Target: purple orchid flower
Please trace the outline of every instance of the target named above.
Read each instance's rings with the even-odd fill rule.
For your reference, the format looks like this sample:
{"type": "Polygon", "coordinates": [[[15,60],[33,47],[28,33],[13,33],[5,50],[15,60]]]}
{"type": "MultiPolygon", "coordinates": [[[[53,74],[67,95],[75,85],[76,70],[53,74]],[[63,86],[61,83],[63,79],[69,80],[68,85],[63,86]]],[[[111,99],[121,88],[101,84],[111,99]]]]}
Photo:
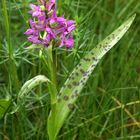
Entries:
{"type": "Polygon", "coordinates": [[[64,15],[59,17],[59,16],[56,15],[56,0],[52,0],[46,1],[41,0],[42,6],[38,5],[30,4],[31,9],[32,10],[28,12],[32,15],[32,19],[30,19],[30,28],[23,34],[29,35],[28,40],[35,44],[41,44],[45,46],[49,46],[52,41],[56,39],[58,40],[59,38],[60,42],[59,47],[63,47],[64,46],[68,48],[72,48],[74,44],[74,41],[72,37],[72,32],[75,28],[75,21],[71,20],[66,20],[64,17],[64,15]]]}
{"type": "Polygon", "coordinates": [[[33,17],[36,17],[42,15],[42,10],[40,6],[37,6],[33,4],[30,4],[31,10],[30,12],[29,10],[30,15],[31,13],[33,17]]]}
{"type": "Polygon", "coordinates": [[[67,46],[65,47],[70,48],[72,48],[74,44],[74,41],[71,34],[69,34],[67,39],[65,35],[62,35],[61,38],[61,43],[59,47],[67,46]]]}

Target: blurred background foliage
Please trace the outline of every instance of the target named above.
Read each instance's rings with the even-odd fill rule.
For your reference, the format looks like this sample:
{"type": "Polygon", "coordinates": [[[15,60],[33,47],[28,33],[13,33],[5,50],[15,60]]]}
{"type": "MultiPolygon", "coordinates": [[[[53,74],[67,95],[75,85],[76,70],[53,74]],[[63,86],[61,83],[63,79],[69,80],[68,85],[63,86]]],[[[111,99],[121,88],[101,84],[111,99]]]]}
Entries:
{"type": "MultiPolygon", "coordinates": [[[[140,137],[140,107],[139,103],[140,97],[140,30],[140,0],[57,0],[57,11],[59,15],[64,14],[65,17],[76,20],[77,24],[76,30],[74,31],[75,45],[72,50],[67,50],[63,48],[57,49],[57,70],[58,88],[59,90],[72,70],[79,61],[82,56],[96,46],[98,42],[108,35],[132,14],[136,13],[137,15],[136,19],[129,31],[121,40],[101,61],[93,73],[75,105],[75,109],[71,113],[60,133],[58,137],[59,140],[115,140],[120,139],[125,140],[129,139],[138,140],[140,137]],[[130,103],[134,105],[129,105],[123,108],[116,109],[115,107],[130,103]]],[[[16,96],[19,89],[24,82],[37,75],[42,74],[47,76],[46,67],[39,55],[39,50],[29,50],[25,49],[31,44],[27,40],[25,35],[23,34],[29,26],[28,21],[30,17],[28,13],[29,9],[29,3],[36,3],[36,0],[3,0],[0,3],[0,98],[4,98],[8,97],[12,98],[12,103],[16,103],[16,96]],[[6,1],[7,17],[4,8],[4,1],[6,1]]],[[[30,92],[27,98],[26,106],[21,109],[21,111],[14,115],[8,114],[0,121],[0,139],[5,140],[41,140],[48,139],[47,134],[47,117],[50,109],[49,100],[49,95],[45,84],[30,92]]]]}

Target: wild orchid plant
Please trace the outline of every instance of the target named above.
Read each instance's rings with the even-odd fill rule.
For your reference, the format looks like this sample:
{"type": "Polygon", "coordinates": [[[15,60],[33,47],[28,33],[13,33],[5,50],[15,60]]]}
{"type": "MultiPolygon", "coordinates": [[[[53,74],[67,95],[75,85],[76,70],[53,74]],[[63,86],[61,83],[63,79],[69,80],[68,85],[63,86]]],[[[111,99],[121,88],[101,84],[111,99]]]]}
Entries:
{"type": "MultiPolygon", "coordinates": [[[[30,47],[40,48],[41,53],[43,56],[43,50],[47,56],[47,63],[49,78],[47,78],[43,75],[39,75],[26,82],[22,87],[18,95],[16,108],[13,113],[20,109],[20,105],[24,105],[25,101],[24,99],[27,94],[36,86],[44,82],[48,82],[48,90],[50,94],[51,100],[51,109],[50,114],[48,118],[47,126],[49,138],[51,140],[55,140],[62,126],[70,111],[74,108],[74,104],[76,101],[81,91],[98,63],[103,56],[120,40],[129,28],[133,21],[135,17],[135,15],[130,18],[111,34],[101,42],[81,59],[78,65],[74,69],[60,90],[61,91],[57,91],[56,67],[53,58],[52,50],[56,47],[65,47],[71,49],[74,45],[74,41],[72,37],[72,32],[76,26],[76,22],[73,20],[68,20],[63,17],[65,16],[57,16],[56,9],[56,0],[41,0],[39,5],[30,4],[31,9],[30,13],[32,17],[29,22],[30,24],[30,28],[24,34],[29,35],[28,40],[35,44],[30,47]]],[[[0,112],[1,118],[5,112],[10,104],[10,100],[0,100],[0,104],[4,109],[0,112]]],[[[46,58],[42,56],[44,59],[46,58]]]]}

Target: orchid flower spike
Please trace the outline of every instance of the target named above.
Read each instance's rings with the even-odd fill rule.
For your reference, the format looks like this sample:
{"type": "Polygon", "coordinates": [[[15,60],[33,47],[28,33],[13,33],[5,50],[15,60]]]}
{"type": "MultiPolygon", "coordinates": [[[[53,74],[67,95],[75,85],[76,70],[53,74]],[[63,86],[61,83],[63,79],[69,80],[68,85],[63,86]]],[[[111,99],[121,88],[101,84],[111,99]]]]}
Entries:
{"type": "Polygon", "coordinates": [[[56,11],[56,0],[39,0],[41,4],[41,5],[30,4],[31,11],[30,9],[29,14],[31,14],[32,18],[31,17],[29,24],[30,24],[30,28],[23,34],[29,35],[28,40],[32,42],[34,44],[41,44],[48,47],[52,41],[53,43],[54,41],[55,45],[55,47],[57,43],[58,47],[62,47],[64,46],[68,48],[72,48],[74,44],[74,41],[72,36],[72,32],[75,28],[76,24],[74,20],[68,20],[63,17],[65,16],[57,16],[56,11]]]}

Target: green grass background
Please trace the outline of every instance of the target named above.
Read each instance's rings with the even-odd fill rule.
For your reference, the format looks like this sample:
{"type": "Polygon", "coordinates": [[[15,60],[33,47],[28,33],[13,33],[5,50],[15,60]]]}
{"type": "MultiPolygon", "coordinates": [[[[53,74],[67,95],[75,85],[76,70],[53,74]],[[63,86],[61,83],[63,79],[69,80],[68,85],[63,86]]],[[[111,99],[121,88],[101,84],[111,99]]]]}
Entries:
{"type": "MultiPolygon", "coordinates": [[[[73,49],[67,51],[63,48],[57,50],[57,61],[58,65],[57,69],[58,89],[60,89],[67,77],[83,55],[97,45],[97,43],[103,39],[108,35],[130,16],[135,13],[137,14],[136,19],[129,31],[121,40],[101,61],[93,73],[75,105],[75,109],[71,111],[69,116],[59,134],[58,140],[140,140],[140,27],[140,0],[57,0],[57,11],[59,15],[64,14],[66,18],[73,19],[77,21],[77,27],[74,33],[75,45],[73,49]],[[126,107],[117,109],[117,106],[128,104],[126,107]]],[[[35,1],[27,0],[1,0],[0,5],[0,98],[12,97],[12,104],[16,103],[16,96],[21,86],[26,81],[39,74],[47,75],[46,65],[43,62],[39,56],[38,50],[25,50],[30,44],[27,40],[25,35],[23,34],[29,26],[28,21],[29,17],[28,13],[29,7],[29,3],[35,3],[35,1]],[[5,7],[5,2],[7,7],[5,7]]],[[[47,132],[47,118],[50,108],[50,98],[47,90],[47,86],[44,84],[31,92],[26,98],[26,105],[17,113],[13,115],[7,114],[0,122],[0,140],[43,140],[48,139],[47,132]]]]}

